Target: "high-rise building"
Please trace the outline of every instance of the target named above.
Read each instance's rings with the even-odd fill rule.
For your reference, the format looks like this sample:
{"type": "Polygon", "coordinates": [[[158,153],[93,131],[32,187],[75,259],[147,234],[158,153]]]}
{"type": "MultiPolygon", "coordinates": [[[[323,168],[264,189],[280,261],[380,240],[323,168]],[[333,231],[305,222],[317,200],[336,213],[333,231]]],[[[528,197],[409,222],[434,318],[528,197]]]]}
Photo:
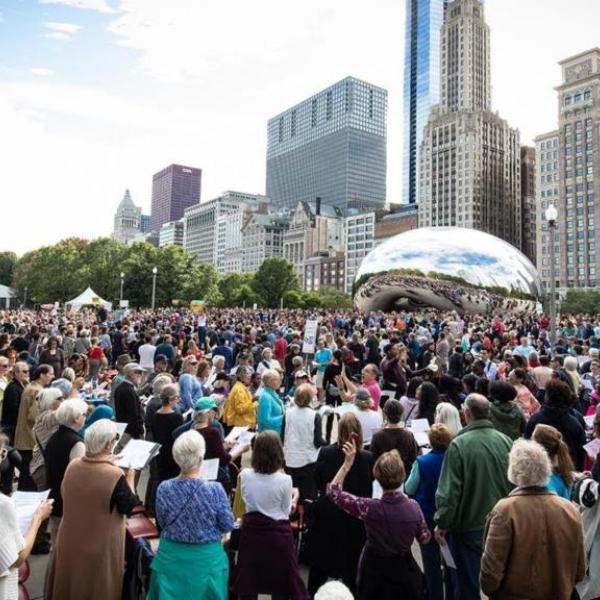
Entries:
{"type": "Polygon", "coordinates": [[[456,226],[478,229],[495,235],[519,248],[521,244],[521,194],[519,133],[491,110],[489,30],[484,18],[484,7],[480,0],[455,0],[447,5],[445,21],[441,31],[441,103],[432,109],[423,137],[420,159],[419,212],[419,226],[456,226]]]}
{"type": "Polygon", "coordinates": [[[276,207],[286,207],[292,210],[302,201],[313,201],[320,196],[323,205],[334,206],[345,212],[349,206],[363,210],[383,207],[386,200],[386,147],[387,91],[364,81],[348,77],[269,120],[268,125],[266,192],[276,207]]]}
{"type": "Polygon", "coordinates": [[[181,219],[186,208],[200,203],[201,191],[201,169],[173,164],[153,175],[151,218],[151,231],[158,232],[163,224],[181,219]]]}
{"type": "MultiPolygon", "coordinates": [[[[219,271],[224,272],[220,265],[224,259],[224,251],[241,239],[241,235],[236,234],[235,228],[227,227],[227,218],[237,219],[236,215],[248,207],[256,207],[260,203],[268,200],[263,196],[231,191],[227,191],[217,198],[204,203],[195,205],[187,208],[184,213],[184,249],[200,263],[212,263],[219,271]],[[228,233],[236,238],[228,241],[228,233]]],[[[237,222],[241,227],[239,218],[237,222]]]]}
{"type": "Polygon", "coordinates": [[[536,182],[536,151],[535,147],[521,146],[521,208],[522,212],[521,217],[521,250],[535,265],[537,252],[536,249],[537,215],[535,186],[536,182]]]}
{"type": "Polygon", "coordinates": [[[443,23],[445,10],[448,0],[406,0],[405,50],[404,61],[404,90],[403,94],[404,110],[403,177],[403,203],[414,203],[418,202],[419,164],[419,155],[423,132],[428,119],[431,107],[439,103],[440,95],[440,30],[443,23]]]}
{"type": "Polygon", "coordinates": [[[600,217],[598,197],[600,197],[600,48],[595,48],[561,61],[562,75],[562,84],[557,88],[559,104],[559,149],[558,164],[559,172],[558,235],[560,251],[559,262],[561,269],[558,277],[561,288],[596,288],[598,283],[598,270],[600,266],[596,247],[600,242],[600,228],[596,228],[596,222],[600,217]]]}
{"type": "Polygon", "coordinates": [[[183,246],[184,230],[184,219],[163,224],[159,232],[159,247],[174,245],[183,246]]]}
{"type": "Polygon", "coordinates": [[[114,217],[114,221],[112,237],[116,240],[126,243],[137,237],[140,233],[141,213],[141,209],[133,203],[129,189],[127,189],[121,201],[118,206],[114,217]]]}
{"type": "Polygon", "coordinates": [[[289,219],[282,215],[253,212],[248,215],[242,227],[242,247],[241,256],[242,262],[241,271],[248,273],[255,273],[265,259],[271,256],[280,256],[283,252],[283,237],[289,226],[289,219]]]}
{"type": "Polygon", "coordinates": [[[151,215],[147,214],[141,214],[140,225],[140,231],[143,233],[149,233],[151,230],[151,215]]]}
{"type": "MultiPolygon", "coordinates": [[[[559,201],[559,169],[558,165],[559,147],[559,135],[557,130],[535,137],[536,155],[536,183],[535,187],[536,197],[536,264],[544,290],[549,290],[550,282],[550,256],[549,235],[545,215],[546,208],[551,205],[558,207],[559,201]]],[[[560,246],[556,238],[555,245],[555,267],[558,280],[557,288],[560,285],[560,266],[559,262],[560,252],[560,246]]]]}
{"type": "Polygon", "coordinates": [[[305,289],[305,263],[307,259],[321,252],[338,251],[343,250],[343,232],[344,224],[341,209],[335,206],[323,205],[318,200],[315,202],[300,202],[293,212],[290,219],[289,228],[283,236],[283,255],[293,266],[302,288],[305,289]]]}

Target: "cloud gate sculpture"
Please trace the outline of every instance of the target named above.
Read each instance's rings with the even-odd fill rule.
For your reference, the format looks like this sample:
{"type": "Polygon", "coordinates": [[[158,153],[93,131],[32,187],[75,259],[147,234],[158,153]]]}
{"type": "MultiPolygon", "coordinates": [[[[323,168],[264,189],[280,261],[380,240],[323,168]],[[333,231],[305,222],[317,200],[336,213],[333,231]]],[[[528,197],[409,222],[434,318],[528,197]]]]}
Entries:
{"type": "Polygon", "coordinates": [[[539,276],[534,266],[524,254],[510,244],[492,235],[476,230],[453,227],[418,228],[395,236],[371,251],[362,262],[354,283],[354,299],[356,307],[364,311],[388,311],[404,309],[433,308],[441,310],[455,310],[461,313],[489,313],[495,310],[517,312],[533,309],[541,291],[539,276]]]}

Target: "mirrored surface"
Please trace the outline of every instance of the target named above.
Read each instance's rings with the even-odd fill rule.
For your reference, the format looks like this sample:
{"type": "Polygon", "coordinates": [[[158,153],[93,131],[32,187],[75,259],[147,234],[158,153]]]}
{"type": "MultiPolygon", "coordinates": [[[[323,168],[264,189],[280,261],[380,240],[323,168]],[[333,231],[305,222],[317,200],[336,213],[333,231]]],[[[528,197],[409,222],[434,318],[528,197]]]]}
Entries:
{"type": "Polygon", "coordinates": [[[494,309],[518,311],[532,308],[541,290],[538,273],[527,257],[510,244],[492,235],[476,230],[450,227],[413,229],[388,240],[367,255],[359,268],[355,282],[355,304],[362,310],[392,310],[400,308],[433,307],[442,310],[457,310],[461,312],[488,312],[494,309]]]}

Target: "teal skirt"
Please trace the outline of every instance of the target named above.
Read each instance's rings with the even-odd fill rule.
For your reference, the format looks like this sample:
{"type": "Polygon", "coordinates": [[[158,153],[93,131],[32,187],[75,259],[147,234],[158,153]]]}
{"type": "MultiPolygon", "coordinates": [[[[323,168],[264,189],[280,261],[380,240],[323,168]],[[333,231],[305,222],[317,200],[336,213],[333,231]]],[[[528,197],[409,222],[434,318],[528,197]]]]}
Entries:
{"type": "Polygon", "coordinates": [[[161,538],[157,553],[152,562],[150,584],[147,599],[152,600],[184,600],[188,599],[217,600],[228,600],[228,590],[229,563],[220,541],[202,544],[193,544],[179,543],[161,538]]]}

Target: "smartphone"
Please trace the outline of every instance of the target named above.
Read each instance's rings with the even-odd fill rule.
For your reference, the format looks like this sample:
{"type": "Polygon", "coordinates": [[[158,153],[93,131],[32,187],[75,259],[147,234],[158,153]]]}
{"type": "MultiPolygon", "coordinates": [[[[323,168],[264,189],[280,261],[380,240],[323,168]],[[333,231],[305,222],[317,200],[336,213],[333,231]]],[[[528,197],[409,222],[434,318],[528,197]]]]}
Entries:
{"type": "Polygon", "coordinates": [[[354,444],[357,449],[358,449],[359,441],[359,436],[357,433],[353,433],[352,435],[351,433],[351,440],[354,444]]]}

